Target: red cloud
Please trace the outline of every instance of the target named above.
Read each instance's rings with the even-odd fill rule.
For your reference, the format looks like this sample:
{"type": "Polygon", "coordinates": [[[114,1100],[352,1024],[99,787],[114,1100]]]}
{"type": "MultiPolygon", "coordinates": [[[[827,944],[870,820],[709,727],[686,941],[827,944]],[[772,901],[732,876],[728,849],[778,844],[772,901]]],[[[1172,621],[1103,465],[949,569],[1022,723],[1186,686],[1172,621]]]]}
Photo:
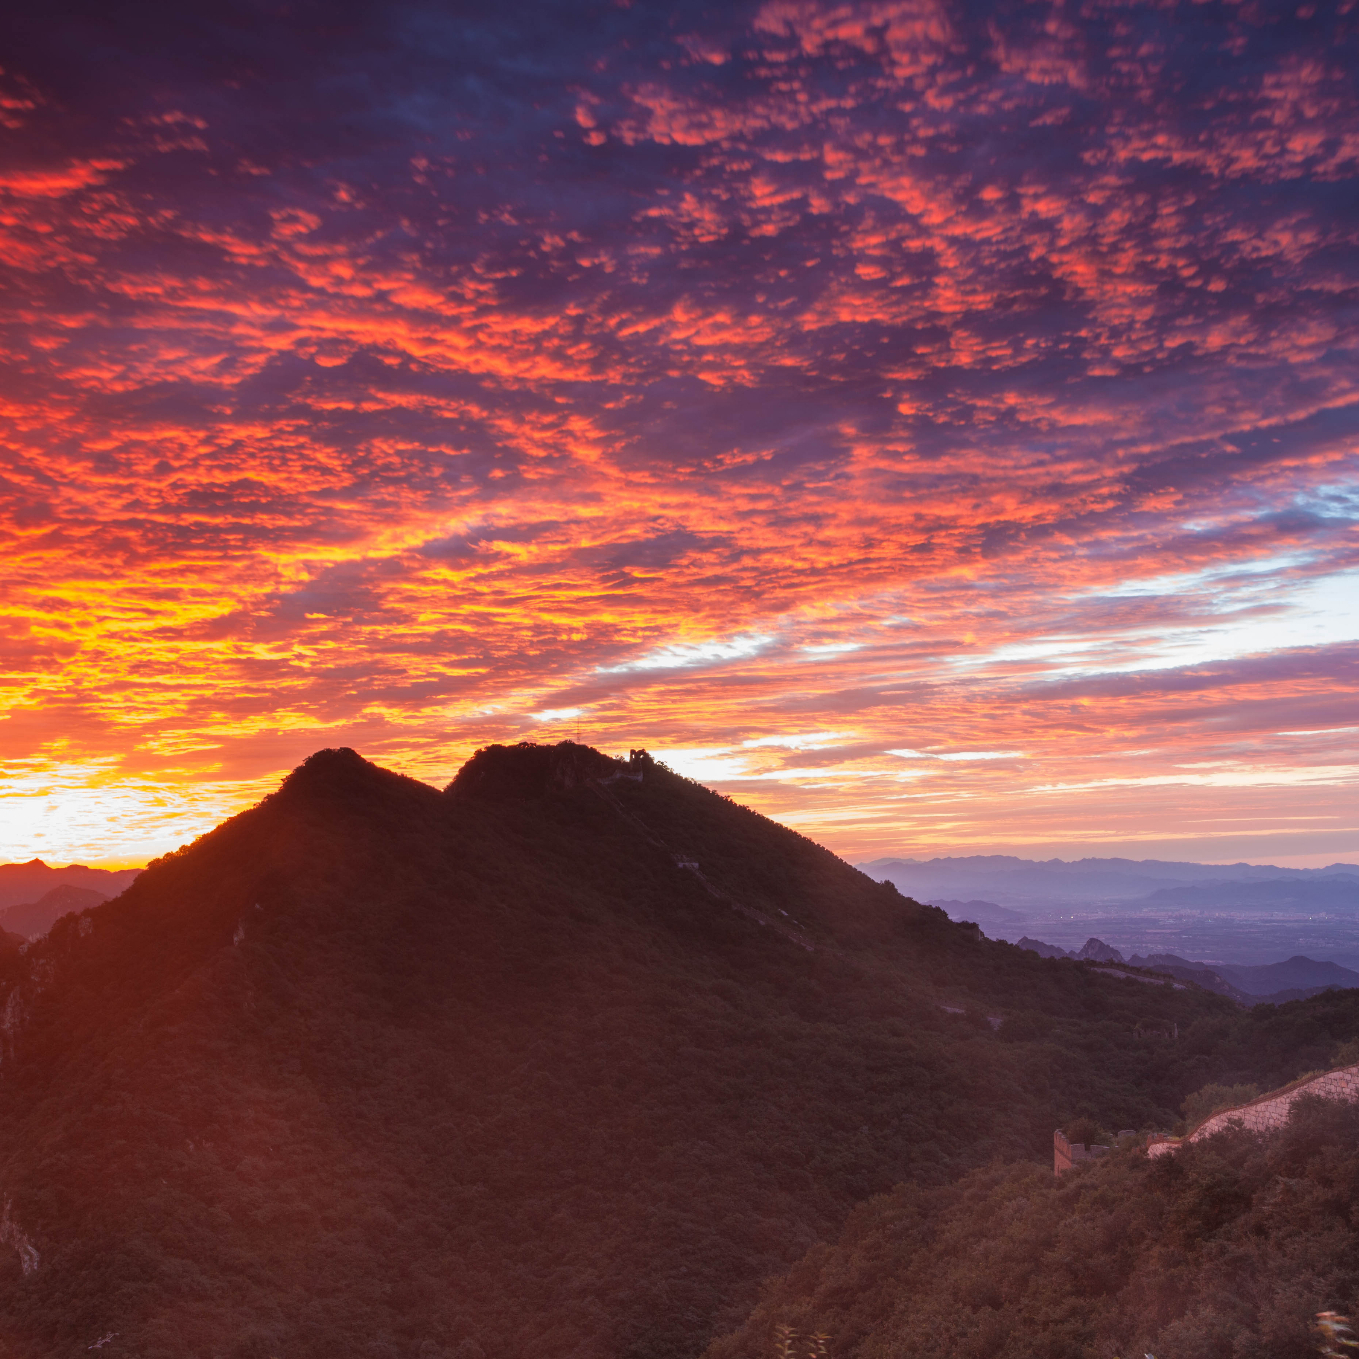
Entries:
{"type": "MultiPolygon", "coordinates": [[[[10,298],[4,402],[5,681],[0,753],[69,789],[147,778],[179,790],[181,830],[218,816],[314,745],[348,743],[434,779],[484,741],[568,733],[540,714],[577,713],[592,741],[697,751],[745,797],[852,851],[1169,835],[1202,817],[1326,816],[1354,777],[1350,741],[1286,734],[1340,722],[1354,694],[1336,585],[1355,569],[1355,229],[1336,185],[1353,182],[1359,123],[1344,32],[1247,33],[1211,14],[1177,29],[1147,6],[1137,42],[1126,11],[973,21],[947,5],[791,2],[766,4],[751,23],[667,39],[651,29],[563,49],[542,89],[487,112],[453,79],[402,98],[308,116],[189,73],[150,114],[99,85],[81,122],[30,72],[11,109],[38,138],[29,164],[0,180],[0,237],[10,298]],[[943,760],[935,755],[1019,750],[1024,758],[943,760]]],[[[321,42],[296,76],[322,108],[345,61],[321,42]]],[[[118,853],[83,822],[70,853],[118,853]]]]}

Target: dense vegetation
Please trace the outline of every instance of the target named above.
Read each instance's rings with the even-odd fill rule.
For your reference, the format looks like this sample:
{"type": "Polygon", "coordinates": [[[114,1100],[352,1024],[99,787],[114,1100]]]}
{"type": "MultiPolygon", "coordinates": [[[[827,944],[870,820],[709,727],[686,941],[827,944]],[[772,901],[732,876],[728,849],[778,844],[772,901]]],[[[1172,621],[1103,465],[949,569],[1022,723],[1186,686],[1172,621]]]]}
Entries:
{"type": "Polygon", "coordinates": [[[568,744],[482,751],[444,793],[374,768],[349,751],[321,752],[261,805],[150,868],[117,900],[61,921],[42,942],[0,957],[0,1283],[0,1344],[24,1359],[73,1356],[108,1335],[108,1356],[437,1359],[526,1354],[643,1359],[691,1356],[746,1315],[763,1279],[837,1232],[853,1205],[906,1179],[928,1195],[997,1158],[1049,1161],[1052,1127],[1083,1114],[1110,1127],[1170,1127],[1185,1097],[1209,1082],[1274,1084],[1325,1062],[1359,1027],[1353,993],[1246,1013],[1203,991],[1117,979],[989,941],[856,872],[813,843],[643,759],[626,766],[568,744]],[[19,1242],[37,1249],[40,1265],[25,1274],[19,1242]]]}
{"type": "Polygon", "coordinates": [[[1048,1168],[1012,1163],[975,1171],[949,1187],[903,1186],[856,1209],[835,1247],[816,1246],[788,1275],[773,1285],[743,1329],[711,1346],[707,1359],[766,1359],[778,1327],[825,1333],[834,1359],[1081,1359],[1152,1353],[1164,1359],[1310,1359],[1318,1353],[1317,1312],[1351,1310],[1359,1296],[1359,1107],[1304,1097],[1295,1104],[1289,1126],[1266,1139],[1231,1130],[1152,1161],[1132,1147],[1054,1178],[1048,1168]]]}

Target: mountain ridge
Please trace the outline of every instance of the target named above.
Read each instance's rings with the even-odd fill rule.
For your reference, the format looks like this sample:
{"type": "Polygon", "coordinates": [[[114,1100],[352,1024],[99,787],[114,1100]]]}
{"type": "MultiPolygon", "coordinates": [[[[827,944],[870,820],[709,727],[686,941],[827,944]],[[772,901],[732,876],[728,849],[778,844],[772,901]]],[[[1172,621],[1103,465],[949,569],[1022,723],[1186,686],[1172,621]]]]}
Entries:
{"type": "Polygon", "coordinates": [[[65,1359],[111,1331],[143,1359],[404,1356],[438,1359],[534,1350],[574,1359],[686,1359],[748,1309],[759,1281],[835,1230],[854,1204],[904,1177],[935,1184],[995,1157],[1045,1156],[1054,1123],[1069,1115],[1108,1109],[1127,1126],[1163,1125],[1205,1068],[1136,1035],[1148,1013],[1163,1030],[1230,1023],[1230,1004],[1206,993],[1150,988],[1029,957],[861,875],[822,847],[665,769],[641,752],[618,762],[570,742],[480,751],[443,791],[375,767],[351,751],[317,752],[258,805],[148,867],[120,897],[61,919],[21,956],[0,954],[0,1194],[39,1264],[0,1248],[0,1341],[33,1359],[65,1359]],[[1099,1061],[1072,1064],[1068,1044],[1099,1053],[1099,1061]]]}
{"type": "Polygon", "coordinates": [[[899,889],[921,899],[975,897],[1021,912],[1054,903],[1118,903],[1144,909],[1164,909],[1178,904],[1219,907],[1228,902],[1267,905],[1282,900],[1313,901],[1325,904],[1342,901],[1359,911],[1359,866],[1337,863],[1321,869],[1292,869],[1269,865],[1210,865],[1185,862],[1091,858],[1074,861],[1030,861],[1011,856],[963,856],[919,860],[884,857],[855,865],[872,877],[894,881],[899,889]]]}
{"type": "Polygon", "coordinates": [[[0,928],[30,940],[46,932],[57,919],[66,914],[83,909],[109,899],[107,893],[95,889],[63,883],[50,889],[35,901],[13,905],[0,910],[0,928]]]}
{"type": "Polygon", "coordinates": [[[97,890],[107,897],[116,895],[132,882],[142,870],[133,868],[117,870],[92,868],[77,864],[53,868],[37,857],[27,862],[0,864],[0,910],[31,901],[58,886],[67,885],[97,890]]]}
{"type": "MultiPolygon", "coordinates": [[[[973,897],[993,904],[989,915],[977,914],[991,933],[1008,940],[1041,940],[1072,954],[1089,935],[1117,939],[1124,953],[1173,953],[1186,958],[1219,958],[1241,966],[1269,965],[1298,952],[1359,969],[1359,876],[1340,863],[1323,869],[1287,870],[1274,865],[1201,865],[1160,861],[1092,860],[1046,864],[996,856],[927,861],[881,860],[859,866],[870,875],[892,881],[905,894],[936,905],[973,897]],[[1001,916],[1000,910],[1015,910],[1023,920],[1001,916]],[[1245,876],[1223,877],[1234,870],[1245,876]]],[[[951,904],[946,907],[956,917],[961,908],[951,904]]]]}
{"type": "Polygon", "coordinates": [[[1125,866],[1130,869],[1156,869],[1189,870],[1191,876],[1227,878],[1235,876],[1245,880],[1266,875],[1279,877],[1333,875],[1359,876],[1359,864],[1339,862],[1316,868],[1295,868],[1244,863],[1220,864],[1190,861],[1135,860],[1117,856],[1089,856],[1076,860],[1031,860],[1009,855],[975,855],[971,856],[934,856],[926,860],[897,856],[886,856],[854,864],[863,871],[899,864],[915,867],[950,866],[985,867],[1000,870],[1014,866],[1075,873],[1089,870],[1089,866],[1106,867],[1125,866]]]}

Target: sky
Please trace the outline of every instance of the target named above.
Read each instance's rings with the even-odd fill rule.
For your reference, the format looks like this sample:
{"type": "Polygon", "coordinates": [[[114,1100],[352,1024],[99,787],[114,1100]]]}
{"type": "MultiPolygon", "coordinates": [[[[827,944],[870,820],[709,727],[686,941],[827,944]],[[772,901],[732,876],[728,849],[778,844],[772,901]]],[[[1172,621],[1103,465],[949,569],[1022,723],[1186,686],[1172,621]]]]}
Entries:
{"type": "Polygon", "coordinates": [[[12,6],[0,46],[0,774],[0,858],[133,865],[185,842],[259,798],[312,750],[339,745],[441,787],[475,749],[494,742],[581,740],[615,753],[636,747],[854,858],[1007,852],[1035,858],[1099,855],[1319,865],[1359,854],[1359,9],[1344,3],[863,0],[205,4],[12,6]]]}

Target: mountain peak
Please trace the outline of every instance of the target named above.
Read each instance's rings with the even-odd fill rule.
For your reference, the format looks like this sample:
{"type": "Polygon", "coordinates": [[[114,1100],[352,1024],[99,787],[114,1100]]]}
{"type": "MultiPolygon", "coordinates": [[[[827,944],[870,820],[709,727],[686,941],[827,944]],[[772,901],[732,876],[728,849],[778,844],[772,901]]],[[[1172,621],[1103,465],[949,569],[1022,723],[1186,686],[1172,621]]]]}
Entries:
{"type": "Polygon", "coordinates": [[[1073,955],[1078,959],[1121,963],[1125,961],[1123,955],[1117,950],[1096,937],[1090,937],[1077,954],[1073,955]]]}
{"type": "Polygon", "coordinates": [[[347,773],[352,774],[362,770],[375,771],[379,768],[349,747],[323,748],[315,752],[293,771],[288,779],[342,776],[347,773]]]}
{"type": "Polygon", "coordinates": [[[289,800],[300,796],[325,800],[363,801],[402,789],[432,794],[433,790],[418,781],[382,768],[366,759],[350,747],[323,749],[315,752],[285,778],[276,795],[289,800]]]}
{"type": "Polygon", "coordinates": [[[463,766],[448,787],[448,792],[498,796],[525,797],[539,796],[551,790],[569,790],[593,780],[606,779],[629,772],[639,774],[652,761],[645,751],[634,751],[627,762],[608,756],[592,747],[567,740],[552,746],[525,741],[512,746],[492,745],[477,751],[463,766]]]}

